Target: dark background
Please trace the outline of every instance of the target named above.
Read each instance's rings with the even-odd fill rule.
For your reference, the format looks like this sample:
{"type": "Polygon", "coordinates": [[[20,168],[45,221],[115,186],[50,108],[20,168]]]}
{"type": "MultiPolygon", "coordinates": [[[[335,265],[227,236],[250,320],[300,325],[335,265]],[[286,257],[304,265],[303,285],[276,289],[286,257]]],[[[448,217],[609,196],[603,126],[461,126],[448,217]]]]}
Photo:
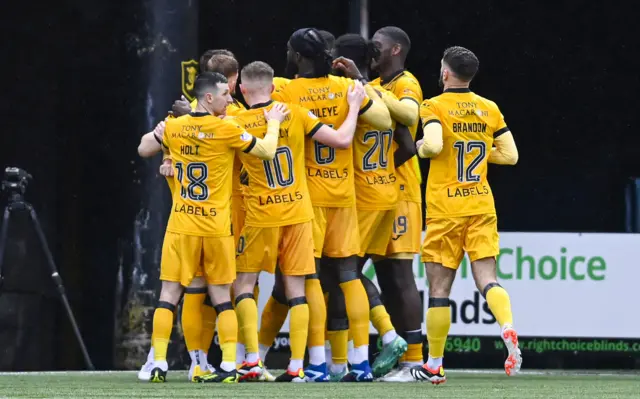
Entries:
{"type": "MultiPolygon", "coordinates": [[[[341,35],[349,29],[348,7],[340,0],[317,2],[268,1],[264,2],[186,0],[76,1],[69,0],[35,6],[16,4],[2,13],[4,69],[1,101],[2,123],[0,166],[19,166],[34,175],[26,196],[38,211],[89,349],[97,368],[114,368],[114,334],[121,291],[136,285],[129,280],[135,264],[144,269],[156,265],[168,200],[163,181],[155,175],[157,160],[142,162],[135,151],[141,134],[151,129],[180,94],[179,60],[196,58],[207,48],[231,48],[242,65],[257,59],[270,63],[278,74],[284,68],[287,37],[298,27],[313,26],[341,35]],[[135,221],[147,232],[142,244],[136,244],[135,221]]],[[[482,63],[472,89],[498,103],[520,149],[520,163],[514,168],[491,167],[490,176],[503,231],[623,232],[625,228],[625,186],[631,176],[640,176],[640,137],[632,127],[637,118],[638,77],[631,45],[635,20],[629,10],[595,2],[558,2],[550,9],[528,1],[477,1],[467,5],[436,2],[370,0],[370,35],[385,24],[403,27],[413,40],[407,67],[421,82],[425,97],[438,95],[437,79],[443,50],[452,44],[472,48],[482,63]]],[[[34,236],[30,234],[26,218],[19,214],[12,225],[5,268],[9,277],[0,301],[0,356],[2,369],[83,368],[82,360],[65,315],[59,306],[34,236]]]]}

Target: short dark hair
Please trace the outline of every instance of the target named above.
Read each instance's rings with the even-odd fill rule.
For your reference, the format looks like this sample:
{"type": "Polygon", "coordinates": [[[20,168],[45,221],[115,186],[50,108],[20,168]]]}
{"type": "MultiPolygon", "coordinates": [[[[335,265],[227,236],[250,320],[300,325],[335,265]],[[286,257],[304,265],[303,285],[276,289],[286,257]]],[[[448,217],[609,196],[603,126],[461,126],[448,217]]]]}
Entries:
{"type": "Polygon", "coordinates": [[[206,50],[201,56],[199,62],[200,73],[206,71],[208,62],[212,56],[213,55],[213,51],[216,51],[209,49],[211,50],[206,50]]]}
{"type": "Polygon", "coordinates": [[[197,76],[194,85],[194,91],[196,98],[200,99],[208,92],[217,90],[217,86],[219,83],[223,83],[227,84],[228,82],[227,78],[223,75],[219,73],[215,72],[203,72],[197,76]]]}
{"type": "Polygon", "coordinates": [[[375,48],[372,42],[368,41],[358,34],[348,33],[337,38],[335,44],[335,55],[339,57],[344,57],[353,60],[359,69],[368,68],[375,53],[375,48]]]}
{"type": "Polygon", "coordinates": [[[238,73],[239,69],[239,63],[234,57],[220,53],[219,53],[212,56],[207,63],[206,71],[212,72],[216,72],[222,74],[228,78],[238,73]]]}
{"type": "Polygon", "coordinates": [[[230,56],[235,58],[234,54],[230,51],[225,49],[209,49],[204,52],[201,56],[199,62],[200,72],[205,72],[207,69],[207,64],[212,57],[219,54],[230,56]]]}
{"type": "Polygon", "coordinates": [[[451,70],[456,77],[464,81],[468,82],[472,80],[476,74],[479,68],[479,60],[473,52],[463,47],[458,46],[454,46],[446,49],[443,56],[443,61],[451,70]]]}
{"type": "Polygon", "coordinates": [[[325,30],[317,30],[326,42],[327,44],[327,49],[330,50],[334,48],[334,46],[336,39],[334,35],[330,32],[325,30]]]}
{"type": "Polygon", "coordinates": [[[394,26],[387,26],[378,30],[377,32],[389,38],[395,43],[400,45],[402,49],[401,54],[406,58],[411,47],[411,43],[410,39],[408,35],[405,31],[398,27],[394,26]]]}

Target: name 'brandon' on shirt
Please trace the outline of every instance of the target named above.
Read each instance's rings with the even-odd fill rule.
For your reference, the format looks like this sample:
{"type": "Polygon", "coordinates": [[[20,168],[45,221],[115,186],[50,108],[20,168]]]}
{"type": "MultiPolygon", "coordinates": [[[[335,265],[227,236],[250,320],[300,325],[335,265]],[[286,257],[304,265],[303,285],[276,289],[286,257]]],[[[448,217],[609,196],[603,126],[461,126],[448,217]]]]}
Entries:
{"type": "Polygon", "coordinates": [[[465,123],[457,122],[452,124],[452,131],[455,133],[487,133],[487,123],[481,123],[473,122],[465,123]]]}

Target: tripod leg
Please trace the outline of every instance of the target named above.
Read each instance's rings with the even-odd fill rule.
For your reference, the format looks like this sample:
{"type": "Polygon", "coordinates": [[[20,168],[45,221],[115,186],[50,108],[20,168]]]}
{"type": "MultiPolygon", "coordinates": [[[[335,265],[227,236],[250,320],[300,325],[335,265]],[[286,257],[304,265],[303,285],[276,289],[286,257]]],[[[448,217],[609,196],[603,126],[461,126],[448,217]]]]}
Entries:
{"type": "Polygon", "coordinates": [[[35,211],[31,205],[27,203],[27,207],[43,250],[47,259],[48,265],[51,271],[51,276],[56,285],[62,301],[77,339],[84,357],[86,367],[90,370],[96,370],[90,358],[79,329],[66,295],[64,287],[45,237],[35,211]]]}
{"type": "Polygon", "coordinates": [[[4,259],[4,255],[8,234],[8,230],[10,218],[10,214],[11,210],[9,205],[4,208],[3,221],[2,226],[0,230],[0,293],[1,291],[4,279],[3,270],[4,259]]]}

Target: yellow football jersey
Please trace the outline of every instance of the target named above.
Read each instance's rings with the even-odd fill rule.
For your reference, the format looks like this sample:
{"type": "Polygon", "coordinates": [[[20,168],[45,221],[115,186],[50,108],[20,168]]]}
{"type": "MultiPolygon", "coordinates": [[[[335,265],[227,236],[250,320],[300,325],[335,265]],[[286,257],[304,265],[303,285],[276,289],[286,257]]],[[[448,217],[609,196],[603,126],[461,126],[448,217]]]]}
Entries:
{"type": "MultiPolygon", "coordinates": [[[[249,177],[249,184],[245,192],[246,218],[245,224],[249,226],[262,227],[276,227],[296,224],[309,221],[314,217],[305,174],[305,135],[312,135],[323,125],[316,116],[305,108],[290,103],[289,107],[290,113],[281,124],[276,155],[272,161],[261,160],[241,153],[242,161],[249,177]]],[[[265,104],[259,104],[237,115],[235,121],[255,137],[264,138],[267,128],[263,110],[270,110],[274,103],[270,102],[265,104]]]]}
{"type": "MultiPolygon", "coordinates": [[[[393,138],[396,122],[392,120],[392,129],[384,131],[380,131],[365,123],[358,122],[354,136],[353,154],[356,194],[356,205],[359,210],[386,210],[395,208],[398,200],[398,190],[396,184],[397,179],[394,164],[394,153],[392,149],[393,138]]],[[[379,91],[386,90],[376,85],[375,89],[379,91]]]]}
{"type": "MultiPolygon", "coordinates": [[[[241,196],[243,193],[242,185],[240,182],[240,176],[242,168],[242,164],[240,159],[237,155],[233,160],[232,195],[237,196],[241,196]]],[[[228,105],[226,111],[226,115],[231,116],[235,116],[239,113],[245,109],[244,105],[234,98],[234,102],[228,105]]]]}
{"type": "MultiPolygon", "coordinates": [[[[238,157],[235,157],[233,165],[233,185],[232,189],[233,195],[238,196],[242,196],[242,186],[240,182],[240,175],[242,167],[242,163],[238,157]]],[[[234,116],[241,111],[246,109],[243,104],[234,98],[232,103],[228,105],[226,111],[226,115],[230,116],[234,116]]],[[[197,106],[197,99],[191,102],[190,105],[193,112],[197,106]]],[[[167,159],[168,157],[163,158],[167,159]]],[[[170,186],[171,189],[171,183],[170,186]]]]}
{"type": "Polygon", "coordinates": [[[482,214],[495,214],[495,209],[493,195],[487,179],[487,162],[495,137],[508,131],[503,116],[495,103],[476,94],[467,89],[448,89],[441,95],[424,101],[420,108],[420,116],[424,127],[431,123],[441,123],[443,132],[443,149],[439,154],[431,159],[426,191],[427,217],[431,218],[468,216],[482,214]]]}
{"type": "Polygon", "coordinates": [[[291,80],[286,78],[280,77],[274,77],[273,80],[274,88],[274,92],[280,92],[291,80]]]}
{"type": "Polygon", "coordinates": [[[195,236],[231,236],[230,200],[232,188],[232,163],[236,150],[250,151],[255,144],[256,139],[236,124],[206,113],[193,113],[178,118],[170,119],[166,122],[163,144],[171,152],[173,161],[175,189],[173,193],[173,204],[168,224],[167,231],[195,236]]]}
{"type": "MultiPolygon", "coordinates": [[[[306,175],[313,205],[324,207],[349,207],[355,205],[355,196],[352,149],[335,149],[319,143],[308,136],[306,146],[306,175]]],[[[279,92],[274,92],[272,97],[276,100],[287,103],[298,104],[309,109],[324,123],[335,128],[339,128],[346,118],[349,110],[347,95],[349,87],[354,84],[353,80],[330,75],[326,77],[314,78],[295,78],[279,92]]],[[[372,100],[366,97],[361,106],[361,113],[371,106],[372,100]]]]}
{"type": "MultiPolygon", "coordinates": [[[[422,181],[418,157],[416,156],[396,169],[396,173],[398,181],[397,182],[400,192],[400,199],[413,202],[422,203],[420,188],[420,183],[422,181]]],[[[393,93],[399,100],[410,99],[414,101],[419,105],[423,100],[423,94],[418,80],[409,71],[401,71],[388,81],[382,81],[379,77],[370,83],[373,85],[379,85],[393,93]]],[[[415,142],[418,124],[411,126],[407,126],[415,142]]],[[[392,151],[397,150],[397,145],[394,141],[392,151]]]]}

